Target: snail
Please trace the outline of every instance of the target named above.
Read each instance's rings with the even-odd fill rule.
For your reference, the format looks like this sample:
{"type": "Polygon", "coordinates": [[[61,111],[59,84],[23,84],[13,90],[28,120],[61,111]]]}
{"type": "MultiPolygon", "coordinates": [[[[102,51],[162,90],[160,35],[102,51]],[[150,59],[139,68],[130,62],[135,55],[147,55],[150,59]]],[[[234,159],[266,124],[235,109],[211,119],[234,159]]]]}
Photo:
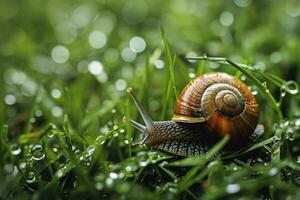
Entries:
{"type": "Polygon", "coordinates": [[[131,125],[142,132],[142,137],[135,144],[144,145],[173,154],[181,156],[194,156],[206,153],[212,145],[226,135],[229,135],[230,139],[225,148],[231,150],[239,149],[250,141],[250,137],[253,133],[258,123],[259,115],[259,107],[255,98],[248,86],[238,79],[225,73],[216,72],[218,73],[209,73],[195,78],[188,83],[181,92],[177,100],[175,111],[171,121],[153,121],[145,111],[133,92],[132,88],[128,88],[127,91],[132,98],[146,126],[130,119],[131,125]]]}

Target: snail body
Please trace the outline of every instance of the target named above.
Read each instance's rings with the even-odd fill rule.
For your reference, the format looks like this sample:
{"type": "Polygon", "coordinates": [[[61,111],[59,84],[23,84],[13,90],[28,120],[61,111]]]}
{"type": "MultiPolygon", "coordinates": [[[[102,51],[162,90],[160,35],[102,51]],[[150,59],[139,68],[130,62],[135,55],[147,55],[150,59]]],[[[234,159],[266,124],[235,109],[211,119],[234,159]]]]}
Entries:
{"type": "Polygon", "coordinates": [[[249,88],[240,80],[225,73],[210,73],[195,78],[186,85],[180,94],[177,100],[174,116],[170,121],[153,122],[150,117],[146,113],[143,108],[134,95],[131,88],[128,89],[129,94],[131,95],[146,124],[146,127],[132,120],[131,121],[132,125],[143,132],[143,138],[138,143],[168,152],[174,154],[184,156],[192,156],[205,153],[213,144],[226,135],[230,136],[229,144],[225,147],[229,149],[238,149],[249,141],[250,135],[253,134],[258,122],[259,116],[259,107],[254,96],[249,88]]]}

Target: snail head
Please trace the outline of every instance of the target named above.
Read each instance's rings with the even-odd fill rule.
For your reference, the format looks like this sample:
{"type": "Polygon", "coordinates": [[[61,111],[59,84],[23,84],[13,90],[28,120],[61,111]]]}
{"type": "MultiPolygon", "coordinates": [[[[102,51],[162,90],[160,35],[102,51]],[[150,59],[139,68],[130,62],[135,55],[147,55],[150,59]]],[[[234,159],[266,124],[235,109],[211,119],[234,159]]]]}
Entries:
{"type": "Polygon", "coordinates": [[[141,104],[138,100],[133,92],[133,90],[132,88],[128,88],[127,91],[133,100],[135,105],[137,108],[142,118],[145,123],[145,126],[135,121],[130,119],[130,121],[131,125],[137,129],[141,132],[142,132],[142,137],[136,141],[133,142],[133,145],[141,144],[145,144],[145,143],[149,137],[149,130],[151,130],[154,126],[154,122],[146,112],[141,104]]]}

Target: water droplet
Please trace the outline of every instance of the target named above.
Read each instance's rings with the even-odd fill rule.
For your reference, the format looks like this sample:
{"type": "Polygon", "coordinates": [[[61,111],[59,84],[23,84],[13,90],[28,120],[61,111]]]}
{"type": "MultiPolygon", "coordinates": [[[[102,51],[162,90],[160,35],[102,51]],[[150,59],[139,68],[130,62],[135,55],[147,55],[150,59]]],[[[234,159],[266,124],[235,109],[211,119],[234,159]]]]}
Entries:
{"type": "Polygon", "coordinates": [[[19,168],[22,169],[24,169],[26,167],[26,163],[24,162],[23,162],[19,164],[19,168]]]}
{"type": "Polygon", "coordinates": [[[130,48],[133,52],[138,53],[139,53],[144,51],[146,47],[146,44],[143,38],[136,36],[132,38],[129,43],[130,48]]]}
{"type": "Polygon", "coordinates": [[[62,108],[58,106],[54,106],[51,110],[53,116],[58,117],[62,116],[63,112],[62,108]]]}
{"type": "Polygon", "coordinates": [[[166,66],[165,65],[164,61],[163,61],[159,59],[158,59],[154,61],[154,66],[158,69],[162,69],[166,66]]]}
{"type": "Polygon", "coordinates": [[[43,115],[43,111],[39,109],[38,109],[34,112],[36,117],[41,117],[43,115]]]}
{"type": "Polygon", "coordinates": [[[262,71],[265,71],[266,67],[265,63],[260,61],[261,62],[257,62],[255,65],[255,69],[262,71]]]}
{"type": "Polygon", "coordinates": [[[162,167],[167,165],[169,163],[166,161],[164,161],[160,163],[160,164],[158,165],[162,167]]]}
{"type": "Polygon", "coordinates": [[[35,173],[31,171],[27,173],[26,180],[27,183],[31,183],[35,182],[36,178],[35,173]]]}
{"type": "Polygon", "coordinates": [[[110,129],[106,126],[102,127],[101,127],[99,131],[100,134],[104,134],[105,132],[109,130],[110,129]]]}
{"type": "Polygon", "coordinates": [[[53,89],[51,92],[51,96],[56,99],[60,98],[61,96],[61,91],[58,89],[53,89]]]}
{"type": "Polygon", "coordinates": [[[89,36],[89,43],[92,48],[99,49],[105,46],[105,45],[107,41],[106,35],[103,32],[99,31],[93,31],[89,36]]]}
{"type": "Polygon", "coordinates": [[[103,184],[99,182],[98,181],[95,185],[96,190],[102,190],[103,188],[103,184]]]}
{"type": "Polygon", "coordinates": [[[139,164],[139,166],[144,167],[148,165],[150,163],[147,161],[140,161],[139,164]]]}
{"type": "Polygon", "coordinates": [[[226,186],[226,192],[230,194],[232,194],[236,193],[240,191],[240,185],[238,184],[230,184],[226,186]]]}
{"type": "Polygon", "coordinates": [[[105,182],[108,187],[112,186],[113,183],[113,179],[111,178],[107,178],[105,182]]]}
{"type": "Polygon", "coordinates": [[[79,149],[76,149],[74,153],[77,155],[79,155],[80,151],[79,149]]]}
{"type": "Polygon", "coordinates": [[[56,173],[56,175],[59,179],[60,178],[64,175],[63,169],[59,169],[56,173]]]}
{"type": "Polygon", "coordinates": [[[69,54],[69,50],[65,47],[61,45],[57,45],[59,46],[56,46],[52,49],[51,56],[54,61],[55,62],[59,64],[61,63],[65,63],[69,58],[70,52],[69,54]]]}
{"type": "Polygon", "coordinates": [[[38,144],[36,145],[34,145],[31,149],[31,155],[33,159],[39,161],[37,160],[42,160],[45,156],[45,154],[42,146],[38,144]]]}
{"type": "Polygon", "coordinates": [[[237,6],[242,7],[246,7],[250,5],[251,4],[251,0],[234,0],[234,2],[237,6]]]}
{"type": "Polygon", "coordinates": [[[14,95],[10,94],[9,94],[5,96],[4,100],[7,105],[14,105],[16,102],[16,97],[14,95]]]}
{"type": "Polygon", "coordinates": [[[287,90],[290,94],[294,95],[298,93],[299,92],[299,88],[297,83],[294,81],[287,81],[286,84],[287,90]]]}
{"type": "Polygon", "coordinates": [[[270,58],[271,62],[275,63],[279,63],[282,59],[282,56],[280,52],[274,51],[276,52],[273,52],[270,56],[270,58]]]}
{"type": "MultiPolygon", "coordinates": [[[[186,54],[186,58],[188,58],[197,57],[198,55],[196,52],[192,51],[191,51],[186,54]]],[[[198,61],[196,60],[192,60],[188,59],[188,62],[192,63],[196,63],[198,61]]]]}
{"type": "Polygon", "coordinates": [[[92,61],[91,61],[88,66],[88,70],[91,74],[96,75],[101,75],[99,74],[103,73],[103,68],[104,68],[102,63],[98,61],[94,61],[96,60],[92,61]]]}
{"type": "Polygon", "coordinates": [[[83,165],[88,166],[90,166],[92,159],[92,158],[93,157],[89,156],[83,155],[85,156],[81,156],[79,159],[81,162],[82,160],[83,165]]]}
{"type": "Polygon", "coordinates": [[[243,81],[247,80],[246,79],[246,76],[244,75],[243,75],[239,78],[243,81]]]}
{"type": "Polygon", "coordinates": [[[295,162],[300,163],[300,155],[299,157],[298,155],[297,160],[297,161],[295,162]]]}
{"type": "Polygon", "coordinates": [[[88,148],[86,150],[88,156],[92,155],[95,151],[95,146],[93,145],[92,145],[88,146],[88,148]]]}
{"type": "Polygon", "coordinates": [[[191,72],[187,75],[191,78],[195,78],[196,74],[193,72],[191,72]]]}
{"type": "Polygon", "coordinates": [[[284,126],[289,126],[290,122],[289,124],[289,121],[285,121],[284,124],[284,126]]]}
{"type": "Polygon", "coordinates": [[[256,96],[258,93],[258,91],[254,90],[253,92],[252,90],[252,95],[256,96]]]}
{"type": "Polygon", "coordinates": [[[127,83],[124,79],[120,79],[115,82],[115,86],[118,91],[124,91],[127,87],[127,83]]]}
{"type": "Polygon", "coordinates": [[[264,132],[264,125],[260,124],[258,124],[254,132],[255,134],[261,136],[264,132]]]}
{"type": "Polygon", "coordinates": [[[234,20],[233,14],[231,12],[225,11],[220,15],[220,19],[219,19],[221,24],[224,26],[228,26],[232,25],[232,24],[234,20]]]}
{"type": "Polygon", "coordinates": [[[113,135],[113,137],[118,137],[119,133],[118,132],[114,132],[113,135]]]}
{"type": "Polygon", "coordinates": [[[71,148],[72,151],[74,151],[78,148],[74,145],[72,145],[71,148]]]}
{"type": "Polygon", "coordinates": [[[278,172],[278,169],[274,167],[270,169],[272,170],[269,171],[269,175],[271,176],[275,176],[278,172]]]}
{"type": "Polygon", "coordinates": [[[118,178],[118,174],[114,172],[112,172],[108,175],[113,179],[117,179],[118,178]]]}
{"type": "Polygon", "coordinates": [[[127,47],[123,49],[121,53],[121,55],[122,59],[126,62],[131,62],[135,60],[136,58],[136,53],[132,51],[129,47],[127,47]]]}
{"type": "Polygon", "coordinates": [[[130,166],[126,166],[125,169],[126,171],[131,172],[135,171],[134,168],[135,167],[133,167],[129,165],[130,166]]]}
{"type": "Polygon", "coordinates": [[[125,177],[125,174],[122,172],[118,174],[119,179],[121,179],[125,177]]]}
{"type": "Polygon", "coordinates": [[[11,144],[13,145],[10,145],[10,148],[12,155],[19,155],[21,152],[22,151],[19,145],[15,144],[11,144]]]}
{"type": "Polygon", "coordinates": [[[295,120],[295,124],[296,126],[300,126],[300,118],[299,118],[295,120]]]}

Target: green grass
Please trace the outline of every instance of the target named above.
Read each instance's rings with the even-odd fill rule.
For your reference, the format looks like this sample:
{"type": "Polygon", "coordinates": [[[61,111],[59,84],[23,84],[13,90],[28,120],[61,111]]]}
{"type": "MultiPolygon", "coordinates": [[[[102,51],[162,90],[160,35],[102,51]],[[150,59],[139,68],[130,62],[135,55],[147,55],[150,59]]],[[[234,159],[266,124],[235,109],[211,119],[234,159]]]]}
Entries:
{"type": "MultiPolygon", "coordinates": [[[[24,127],[24,133],[8,144],[7,126],[2,126],[1,133],[1,161],[3,169],[2,174],[1,193],[4,198],[46,198],[49,193],[59,197],[74,198],[137,198],[165,198],[170,199],[179,197],[185,199],[212,199],[247,196],[247,198],[275,198],[299,195],[298,189],[300,168],[297,163],[293,146],[297,144],[300,128],[293,118],[283,120],[279,104],[262,81],[271,81],[282,88],[280,96],[287,91],[285,87],[287,83],[275,75],[258,71],[266,80],[259,81],[251,67],[239,64],[224,58],[214,58],[205,56],[197,59],[221,62],[226,62],[234,67],[247,77],[260,91],[268,105],[273,107],[278,116],[273,123],[273,128],[265,130],[269,134],[258,141],[239,151],[217,156],[228,139],[226,137],[205,155],[198,157],[181,158],[140,147],[131,147],[131,139],[133,135],[133,130],[127,122],[122,122],[123,115],[119,113],[108,114],[111,110],[103,108],[85,113],[85,120],[73,125],[65,114],[63,126],[57,126],[51,123],[33,130],[34,125],[29,119],[24,127]],[[112,119],[107,124],[108,129],[98,137],[87,136],[83,128],[99,121],[103,117],[112,119]]],[[[172,66],[166,71],[165,94],[162,102],[163,112],[167,111],[169,107],[168,103],[176,93],[174,63],[165,34],[163,33],[166,49],[167,64],[172,66]],[[171,88],[175,89],[174,93],[171,93],[171,88]]],[[[120,101],[112,104],[124,110],[126,118],[134,118],[135,108],[125,95],[123,105],[120,101]]],[[[145,81],[140,85],[141,89],[149,88],[150,83],[149,78],[153,66],[148,57],[145,62],[145,81]]],[[[35,107],[40,104],[38,100],[34,100],[28,119],[34,118],[35,107]]],[[[144,93],[143,99],[151,98],[151,94],[144,93]]],[[[83,96],[77,96],[80,103],[83,96]]],[[[66,91],[72,94],[72,89],[66,91]]],[[[64,101],[69,102],[68,96],[64,101]]],[[[166,118],[164,113],[161,118],[166,118]]]]}
{"type": "Polygon", "coordinates": [[[300,97],[298,85],[300,81],[300,51],[298,2],[292,0],[279,2],[267,1],[260,2],[235,0],[230,3],[216,1],[190,1],[182,3],[175,1],[112,1],[71,2],[54,0],[50,2],[0,2],[0,37],[5,39],[0,44],[0,99],[0,193],[0,199],[206,199],[300,199],[300,97]],[[170,155],[147,147],[131,145],[139,136],[139,132],[129,125],[128,118],[143,123],[132,101],[126,91],[126,87],[132,87],[148,113],[155,120],[170,120],[173,114],[178,94],[192,77],[215,71],[225,72],[243,80],[256,94],[261,109],[259,122],[264,128],[264,134],[254,142],[237,151],[226,153],[222,150],[229,138],[223,138],[204,155],[186,158],[170,155]],[[134,61],[126,62],[121,55],[122,50],[128,46],[131,38],[136,35],[141,36],[147,44],[145,51],[137,54],[134,61]],[[107,44],[101,49],[90,48],[89,42],[90,32],[100,29],[107,37],[107,44]],[[52,48],[62,44],[69,50],[70,56],[65,63],[55,63],[51,56],[52,48]],[[107,80],[88,71],[90,61],[101,61],[107,80]],[[84,25],[73,22],[77,14],[85,14],[87,9],[90,13],[89,23],[84,25]],[[117,80],[126,81],[125,88],[117,89],[117,80]],[[233,18],[232,25],[226,25],[231,14],[233,18]],[[164,67],[157,67],[157,61],[162,61],[164,67]],[[9,95],[15,96],[16,102],[12,102],[9,95]]]}

